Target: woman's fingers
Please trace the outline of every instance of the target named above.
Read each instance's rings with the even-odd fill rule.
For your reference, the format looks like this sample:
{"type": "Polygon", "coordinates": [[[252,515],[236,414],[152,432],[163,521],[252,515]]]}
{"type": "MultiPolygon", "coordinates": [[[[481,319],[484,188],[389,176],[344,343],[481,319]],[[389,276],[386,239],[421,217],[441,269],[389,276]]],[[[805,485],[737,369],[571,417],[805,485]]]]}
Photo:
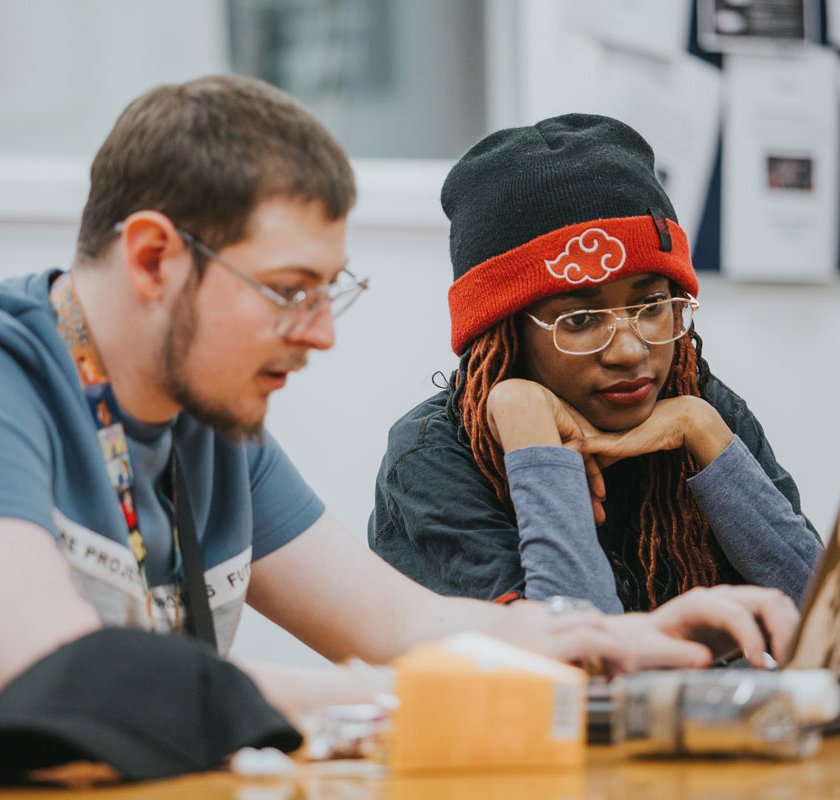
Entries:
{"type": "Polygon", "coordinates": [[[596,524],[601,524],[606,520],[606,516],[603,506],[606,493],[605,484],[601,469],[594,457],[584,457],[584,464],[594,517],[596,524]]]}
{"type": "Polygon", "coordinates": [[[564,402],[558,400],[552,396],[554,400],[553,414],[556,427],[564,446],[568,443],[573,443],[578,441],[583,435],[580,425],[564,402]]]}
{"type": "Polygon", "coordinates": [[[600,500],[605,499],[605,482],[599,465],[594,457],[584,457],[584,466],[588,483],[592,496],[600,500]]]}

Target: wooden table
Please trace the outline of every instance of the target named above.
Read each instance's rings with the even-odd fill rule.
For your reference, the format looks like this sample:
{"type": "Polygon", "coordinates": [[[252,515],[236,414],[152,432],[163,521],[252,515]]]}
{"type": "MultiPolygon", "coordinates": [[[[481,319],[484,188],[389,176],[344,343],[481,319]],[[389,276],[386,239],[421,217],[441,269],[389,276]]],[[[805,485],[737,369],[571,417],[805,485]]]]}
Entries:
{"type": "Polygon", "coordinates": [[[222,771],[151,783],[80,789],[46,788],[0,789],[0,800],[76,800],[83,797],[98,800],[293,800],[520,800],[699,800],[817,800],[840,797],[840,737],[826,740],[818,756],[799,762],[766,762],[755,760],[626,760],[614,749],[604,746],[591,747],[586,767],[560,772],[516,771],[492,773],[393,777],[374,765],[342,763],[304,766],[299,777],[246,779],[222,771]]]}

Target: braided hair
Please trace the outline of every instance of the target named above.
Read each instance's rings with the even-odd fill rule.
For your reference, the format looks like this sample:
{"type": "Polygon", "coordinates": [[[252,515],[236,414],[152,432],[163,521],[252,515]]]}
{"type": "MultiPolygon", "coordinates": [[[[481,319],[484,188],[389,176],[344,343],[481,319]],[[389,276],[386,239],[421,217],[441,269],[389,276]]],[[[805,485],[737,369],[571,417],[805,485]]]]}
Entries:
{"type": "MultiPolygon", "coordinates": [[[[655,585],[659,564],[667,562],[676,576],[678,592],[682,593],[693,587],[714,585],[718,580],[717,547],[709,525],[688,488],[687,479],[698,470],[687,449],[680,449],[655,452],[637,457],[643,496],[639,512],[638,556],[642,566],[650,609],[655,608],[661,601],[656,592],[655,585]]],[[[514,376],[519,350],[519,337],[515,320],[512,316],[502,320],[476,338],[462,357],[452,384],[447,410],[452,419],[458,419],[458,437],[469,445],[478,468],[491,485],[498,499],[511,515],[515,516],[504,467],[504,452],[490,432],[486,412],[487,400],[491,390],[497,383],[514,376]]],[[[689,334],[676,340],[674,356],[668,377],[660,394],[661,398],[686,395],[703,396],[710,369],[702,356],[702,340],[692,326],[689,334]]]]}

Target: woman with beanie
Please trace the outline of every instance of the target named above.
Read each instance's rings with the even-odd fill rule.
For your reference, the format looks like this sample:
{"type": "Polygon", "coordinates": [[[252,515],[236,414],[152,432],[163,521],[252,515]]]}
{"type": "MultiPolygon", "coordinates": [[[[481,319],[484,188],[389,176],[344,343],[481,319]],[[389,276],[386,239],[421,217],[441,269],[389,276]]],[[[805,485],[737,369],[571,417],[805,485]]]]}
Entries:
{"type": "Polygon", "coordinates": [[[455,279],[449,291],[453,349],[462,359],[447,388],[408,413],[392,427],[377,483],[368,537],[372,548],[404,573],[440,593],[501,600],[562,595],[586,599],[608,612],[652,609],[695,586],[748,582],[781,589],[798,603],[822,550],[820,539],[801,512],[796,484],[776,461],[761,427],[743,401],[709,372],[693,322],[698,286],[685,234],[654,171],[654,154],[642,137],[621,122],[605,117],[573,114],[491,134],[467,152],[446,177],[441,202],[451,223],[450,247],[455,279]]]}

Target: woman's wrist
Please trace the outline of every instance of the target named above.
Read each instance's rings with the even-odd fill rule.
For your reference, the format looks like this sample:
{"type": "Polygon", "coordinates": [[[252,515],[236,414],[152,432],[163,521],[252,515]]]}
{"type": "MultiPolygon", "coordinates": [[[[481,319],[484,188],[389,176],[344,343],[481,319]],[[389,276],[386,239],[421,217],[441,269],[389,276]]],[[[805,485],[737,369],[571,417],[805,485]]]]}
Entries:
{"type": "Polygon", "coordinates": [[[494,387],[488,398],[488,417],[494,434],[505,453],[531,446],[561,446],[563,443],[557,429],[552,410],[542,387],[521,381],[508,381],[494,387]]]}
{"type": "Polygon", "coordinates": [[[703,400],[696,397],[697,403],[693,403],[691,408],[686,417],[685,446],[701,470],[713,462],[726,448],[733,438],[733,434],[715,408],[703,400]]]}

